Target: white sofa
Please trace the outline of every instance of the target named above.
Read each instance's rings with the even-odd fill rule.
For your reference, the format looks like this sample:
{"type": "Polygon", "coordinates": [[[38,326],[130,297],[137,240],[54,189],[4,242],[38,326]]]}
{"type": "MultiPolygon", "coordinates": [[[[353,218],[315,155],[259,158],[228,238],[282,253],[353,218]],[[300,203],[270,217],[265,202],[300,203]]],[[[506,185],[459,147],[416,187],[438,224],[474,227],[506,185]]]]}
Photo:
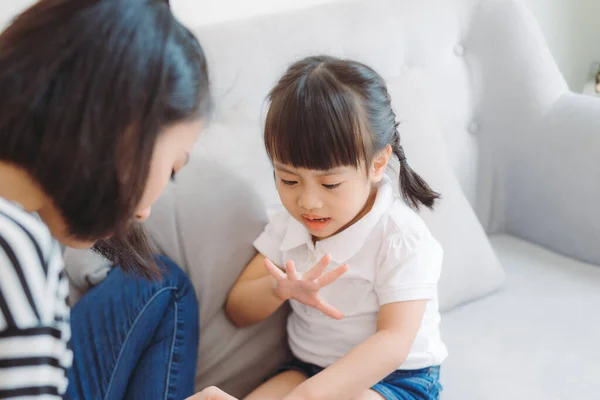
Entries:
{"type": "MultiPolygon", "coordinates": [[[[187,270],[196,286],[201,309],[201,343],[197,387],[214,384],[241,396],[287,355],[283,333],[284,309],[264,324],[237,331],[225,318],[221,309],[228,289],[253,253],[251,242],[265,224],[264,205],[276,200],[270,167],[260,144],[260,115],[265,95],[289,62],[309,54],[326,53],[363,60],[389,79],[416,68],[430,81],[435,116],[441,125],[450,163],[465,195],[487,233],[508,277],[499,292],[442,314],[442,333],[451,354],[442,368],[443,400],[543,399],[587,400],[600,397],[600,99],[570,93],[531,14],[518,0],[364,0],[327,4],[282,15],[271,15],[194,29],[208,54],[217,109],[211,133],[201,139],[193,161],[157,204],[147,227],[158,248],[187,270]]],[[[75,251],[65,254],[71,276],[102,276],[102,269],[75,251]]]]}

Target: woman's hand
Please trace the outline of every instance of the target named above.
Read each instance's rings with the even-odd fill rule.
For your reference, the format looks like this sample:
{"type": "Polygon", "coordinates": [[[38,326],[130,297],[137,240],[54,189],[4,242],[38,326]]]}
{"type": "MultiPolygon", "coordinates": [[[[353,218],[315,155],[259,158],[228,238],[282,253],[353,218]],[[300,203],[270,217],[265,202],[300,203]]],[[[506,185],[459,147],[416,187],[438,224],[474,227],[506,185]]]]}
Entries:
{"type": "Polygon", "coordinates": [[[209,387],[205,389],[186,399],[187,400],[238,400],[230,395],[224,392],[218,388],[213,386],[214,387],[209,387]]]}
{"type": "Polygon", "coordinates": [[[307,305],[315,308],[331,318],[338,319],[343,318],[343,313],[323,300],[318,294],[319,290],[335,281],[346,272],[349,268],[347,264],[341,266],[327,273],[323,274],[325,270],[331,261],[331,256],[325,255],[314,267],[304,274],[299,274],[296,269],[293,261],[289,260],[286,264],[286,271],[285,273],[269,260],[265,258],[265,266],[269,272],[276,280],[275,294],[283,300],[293,299],[307,305]]]}

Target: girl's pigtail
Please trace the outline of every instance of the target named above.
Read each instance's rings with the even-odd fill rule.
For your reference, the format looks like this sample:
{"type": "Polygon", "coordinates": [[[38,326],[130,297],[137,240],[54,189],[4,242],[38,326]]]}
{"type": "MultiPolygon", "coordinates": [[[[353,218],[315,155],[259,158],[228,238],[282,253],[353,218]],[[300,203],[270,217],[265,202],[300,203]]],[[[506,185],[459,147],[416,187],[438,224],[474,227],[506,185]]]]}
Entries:
{"type": "Polygon", "coordinates": [[[400,143],[400,137],[398,133],[396,135],[397,139],[392,148],[393,152],[399,160],[400,166],[399,170],[400,190],[403,198],[408,205],[415,210],[419,210],[420,206],[423,205],[430,209],[433,209],[436,201],[441,198],[440,194],[432,190],[428,184],[409,166],[403,148],[400,143]]]}

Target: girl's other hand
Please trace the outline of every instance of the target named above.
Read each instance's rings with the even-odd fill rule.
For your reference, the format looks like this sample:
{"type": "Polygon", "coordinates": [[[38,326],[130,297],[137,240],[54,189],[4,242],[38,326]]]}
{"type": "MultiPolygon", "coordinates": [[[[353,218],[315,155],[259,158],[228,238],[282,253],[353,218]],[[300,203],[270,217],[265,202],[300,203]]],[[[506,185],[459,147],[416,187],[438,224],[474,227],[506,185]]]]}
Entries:
{"type": "Polygon", "coordinates": [[[209,387],[205,389],[186,399],[187,400],[237,400],[237,399],[216,387],[209,387]]]}
{"type": "Polygon", "coordinates": [[[331,255],[325,255],[314,267],[307,272],[303,274],[298,273],[296,269],[293,261],[289,260],[286,264],[286,271],[285,273],[268,259],[265,259],[265,266],[269,272],[276,280],[275,294],[283,300],[293,299],[307,305],[315,308],[331,318],[338,319],[343,319],[343,313],[336,308],[324,301],[318,293],[320,289],[334,282],[346,272],[349,268],[347,263],[331,271],[324,274],[325,270],[331,261],[331,255]]]}

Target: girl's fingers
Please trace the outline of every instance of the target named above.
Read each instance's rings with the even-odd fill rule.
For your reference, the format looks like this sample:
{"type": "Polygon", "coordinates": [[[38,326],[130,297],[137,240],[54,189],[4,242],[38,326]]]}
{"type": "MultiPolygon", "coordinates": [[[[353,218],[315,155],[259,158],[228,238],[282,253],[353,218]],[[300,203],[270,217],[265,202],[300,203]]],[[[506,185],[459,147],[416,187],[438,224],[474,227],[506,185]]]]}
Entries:
{"type": "Polygon", "coordinates": [[[205,389],[186,399],[187,400],[238,400],[230,395],[224,392],[216,387],[210,387],[205,389]]]}
{"type": "Polygon", "coordinates": [[[287,279],[286,278],[286,274],[278,267],[272,263],[269,259],[265,259],[264,263],[266,268],[271,275],[278,281],[287,279]]]}
{"type": "Polygon", "coordinates": [[[332,283],[348,271],[349,267],[347,264],[345,264],[325,274],[316,280],[320,287],[324,287],[332,283]]]}
{"type": "Polygon", "coordinates": [[[305,274],[304,275],[304,279],[311,280],[315,280],[321,276],[331,261],[331,255],[327,254],[312,268],[305,274]]]}
{"type": "Polygon", "coordinates": [[[294,262],[290,260],[286,262],[286,271],[288,279],[292,281],[297,281],[299,278],[294,262]]]}
{"type": "Polygon", "coordinates": [[[343,318],[344,314],[336,308],[331,305],[319,297],[319,304],[314,308],[316,308],[328,317],[339,320],[343,318]]]}

